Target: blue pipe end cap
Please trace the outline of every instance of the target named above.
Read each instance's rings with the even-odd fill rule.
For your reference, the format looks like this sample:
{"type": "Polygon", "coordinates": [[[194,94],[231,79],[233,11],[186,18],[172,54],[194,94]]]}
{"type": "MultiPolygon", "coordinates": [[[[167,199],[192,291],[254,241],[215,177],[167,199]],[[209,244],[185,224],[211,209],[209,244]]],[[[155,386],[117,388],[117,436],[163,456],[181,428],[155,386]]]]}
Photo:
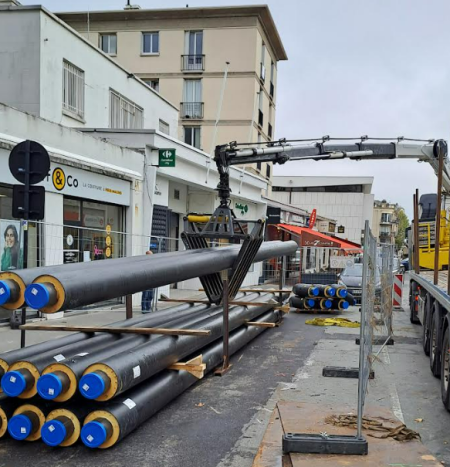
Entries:
{"type": "Polygon", "coordinates": [[[344,300],[341,304],[341,308],[344,310],[347,310],[349,307],[349,302],[345,301],[344,300]]]}
{"type": "Polygon", "coordinates": [[[311,287],[310,290],[310,294],[311,292],[313,296],[318,296],[320,291],[318,287],[311,287]]]}
{"type": "Polygon", "coordinates": [[[312,307],[310,308],[314,307],[315,303],[315,300],[311,299],[308,299],[307,302],[307,306],[312,307]]]}
{"type": "Polygon", "coordinates": [[[325,300],[325,307],[327,308],[331,308],[332,306],[332,301],[330,300],[325,300]]]}
{"type": "Polygon", "coordinates": [[[106,429],[102,423],[97,421],[91,421],[84,425],[81,431],[81,440],[87,447],[92,448],[97,448],[101,446],[107,439],[107,433],[106,429]]]}
{"type": "Polygon", "coordinates": [[[18,441],[22,441],[26,439],[30,435],[32,428],[32,424],[30,420],[27,416],[21,414],[12,417],[8,423],[8,430],[11,437],[18,441]]]}
{"type": "Polygon", "coordinates": [[[56,375],[52,373],[48,373],[40,377],[37,383],[37,391],[41,397],[47,400],[52,400],[58,397],[61,393],[63,388],[61,380],[56,375]]]}
{"type": "Polygon", "coordinates": [[[27,384],[24,376],[18,371],[9,371],[4,374],[1,380],[1,386],[5,394],[10,397],[17,397],[21,395],[26,389],[27,384]]]}
{"type": "Polygon", "coordinates": [[[95,399],[99,397],[104,393],[105,389],[105,384],[103,380],[99,374],[93,373],[88,373],[82,377],[79,383],[79,389],[81,393],[85,398],[90,399],[95,399]]]}
{"type": "Polygon", "coordinates": [[[332,287],[330,287],[327,291],[327,292],[330,297],[334,297],[336,294],[336,289],[335,289],[332,287]]]}
{"type": "Polygon", "coordinates": [[[4,281],[0,281],[0,306],[4,305],[4,304],[8,303],[11,297],[11,290],[8,284],[4,281]]]}
{"type": "Polygon", "coordinates": [[[45,423],[42,427],[41,431],[41,435],[43,442],[49,446],[54,447],[59,445],[65,441],[67,435],[67,431],[63,423],[57,420],[52,420],[45,423]]]}
{"type": "Polygon", "coordinates": [[[34,309],[38,310],[48,305],[50,297],[47,289],[44,284],[34,283],[36,284],[30,284],[26,289],[24,294],[27,305],[34,309]]]}
{"type": "Polygon", "coordinates": [[[346,298],[348,294],[348,293],[347,289],[343,289],[339,290],[339,297],[342,298],[346,298]]]}

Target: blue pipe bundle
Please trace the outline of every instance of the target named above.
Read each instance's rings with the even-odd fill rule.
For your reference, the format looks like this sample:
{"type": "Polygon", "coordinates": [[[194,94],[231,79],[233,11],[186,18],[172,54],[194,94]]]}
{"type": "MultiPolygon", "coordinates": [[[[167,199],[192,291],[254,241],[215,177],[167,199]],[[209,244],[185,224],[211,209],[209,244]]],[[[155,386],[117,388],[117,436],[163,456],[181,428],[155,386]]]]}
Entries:
{"type": "Polygon", "coordinates": [[[302,311],[345,311],[351,306],[355,304],[353,296],[349,294],[345,286],[339,285],[315,285],[299,283],[293,286],[293,290],[294,296],[291,297],[289,301],[291,307],[302,311]]]}

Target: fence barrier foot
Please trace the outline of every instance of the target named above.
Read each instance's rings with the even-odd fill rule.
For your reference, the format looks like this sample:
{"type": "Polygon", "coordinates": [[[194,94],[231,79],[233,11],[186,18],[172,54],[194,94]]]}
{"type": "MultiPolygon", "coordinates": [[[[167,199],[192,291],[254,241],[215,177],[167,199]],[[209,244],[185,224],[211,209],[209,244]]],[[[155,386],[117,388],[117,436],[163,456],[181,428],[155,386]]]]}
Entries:
{"type": "Polygon", "coordinates": [[[364,437],[359,438],[355,436],[328,435],[325,433],[321,434],[293,433],[287,433],[283,436],[282,445],[284,454],[285,453],[331,454],[354,455],[368,455],[368,443],[364,437]]]}
{"type": "MultiPolygon", "coordinates": [[[[394,340],[391,336],[389,339],[386,337],[377,337],[373,339],[372,344],[375,345],[384,345],[382,344],[389,345],[394,345],[394,340]]],[[[360,338],[356,338],[355,340],[355,344],[358,345],[360,345],[360,338]]]]}
{"type": "MultiPolygon", "coordinates": [[[[322,376],[326,377],[347,378],[352,378],[357,379],[359,376],[359,368],[343,367],[328,366],[323,368],[322,376]]],[[[369,379],[374,379],[375,375],[372,369],[369,374],[369,379]]]]}

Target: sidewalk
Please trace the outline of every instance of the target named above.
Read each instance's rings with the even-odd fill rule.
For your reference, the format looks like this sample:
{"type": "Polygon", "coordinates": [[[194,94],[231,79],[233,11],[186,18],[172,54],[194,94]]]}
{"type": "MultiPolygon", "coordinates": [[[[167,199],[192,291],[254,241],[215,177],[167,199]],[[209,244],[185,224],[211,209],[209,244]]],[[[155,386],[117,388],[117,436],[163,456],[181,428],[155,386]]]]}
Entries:
{"type": "MultiPolygon", "coordinates": [[[[299,409],[298,430],[303,426],[311,407],[316,407],[323,419],[335,411],[357,412],[358,383],[356,379],[322,377],[322,369],[326,366],[358,367],[359,355],[359,346],[355,344],[355,338],[359,336],[359,329],[328,327],[308,358],[292,378],[291,382],[279,384],[267,403],[255,416],[230,454],[218,467],[238,467],[288,465],[303,465],[298,457],[297,463],[282,459],[281,446],[281,431],[274,428],[275,419],[270,420],[276,406],[293,404],[299,409]],[[255,463],[248,457],[249,452],[257,455],[255,463]],[[268,434],[261,445],[265,431],[268,426],[268,434]],[[269,460],[262,455],[263,451],[269,454],[269,460]],[[301,411],[301,407],[309,409],[301,411]]],[[[440,381],[430,374],[428,359],[423,353],[420,341],[421,326],[412,325],[409,320],[409,312],[397,311],[394,316],[394,326],[395,344],[384,348],[374,365],[375,379],[369,381],[369,390],[366,400],[366,407],[373,415],[373,407],[380,415],[390,412],[408,427],[420,433],[424,446],[432,453],[422,459],[418,458],[413,464],[426,466],[433,465],[450,465],[450,417],[440,401],[440,381]]],[[[392,449],[392,463],[381,463],[372,465],[412,465],[394,459],[396,455],[401,457],[397,449],[392,449]]],[[[360,312],[353,306],[350,312],[345,313],[345,318],[360,321],[360,312]]],[[[359,465],[340,463],[334,455],[335,465],[359,465]]],[[[404,299],[407,300],[407,284],[405,284],[404,299]]],[[[309,325],[304,325],[304,332],[308,332],[309,325]]],[[[327,432],[334,433],[331,425],[327,432]]],[[[371,438],[367,438],[370,449],[371,438]]],[[[323,465],[317,460],[316,466],[323,465]]],[[[380,347],[374,347],[375,353],[380,347]]],[[[308,459],[313,462],[314,457],[308,459]]]]}
{"type": "MultiPolygon", "coordinates": [[[[84,311],[77,311],[72,314],[67,313],[65,317],[61,319],[55,319],[50,321],[35,319],[28,322],[37,322],[41,321],[49,325],[80,325],[103,326],[119,321],[125,320],[125,305],[104,309],[91,309],[84,311]]],[[[20,347],[20,330],[13,330],[8,326],[0,326],[0,353],[18,348],[20,347]]],[[[45,331],[26,331],[26,344],[27,346],[64,336],[70,334],[69,332],[45,331]]],[[[172,289],[170,293],[171,298],[177,299],[188,298],[205,298],[204,293],[194,290],[184,290],[172,289]]],[[[158,301],[158,310],[177,305],[177,303],[165,302],[158,301]]],[[[141,311],[140,307],[133,307],[133,316],[137,316],[141,315],[141,311]]]]}

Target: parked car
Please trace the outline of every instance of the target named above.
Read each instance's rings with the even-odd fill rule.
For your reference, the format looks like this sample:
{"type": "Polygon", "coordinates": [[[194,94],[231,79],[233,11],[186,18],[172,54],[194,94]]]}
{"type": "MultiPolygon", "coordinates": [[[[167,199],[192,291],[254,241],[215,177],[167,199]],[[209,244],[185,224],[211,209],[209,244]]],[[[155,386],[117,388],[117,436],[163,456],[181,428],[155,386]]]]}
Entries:
{"type": "Polygon", "coordinates": [[[409,271],[410,267],[409,262],[409,258],[407,257],[401,261],[400,270],[399,272],[402,273],[409,271]]]}
{"type": "MultiPolygon", "coordinates": [[[[362,291],[363,267],[363,263],[356,263],[349,267],[345,268],[341,274],[340,274],[338,283],[347,287],[348,292],[352,294],[356,300],[357,304],[361,304],[362,291]]],[[[377,266],[376,271],[375,280],[376,284],[375,293],[376,297],[381,295],[381,281],[380,272],[377,266]]]]}

